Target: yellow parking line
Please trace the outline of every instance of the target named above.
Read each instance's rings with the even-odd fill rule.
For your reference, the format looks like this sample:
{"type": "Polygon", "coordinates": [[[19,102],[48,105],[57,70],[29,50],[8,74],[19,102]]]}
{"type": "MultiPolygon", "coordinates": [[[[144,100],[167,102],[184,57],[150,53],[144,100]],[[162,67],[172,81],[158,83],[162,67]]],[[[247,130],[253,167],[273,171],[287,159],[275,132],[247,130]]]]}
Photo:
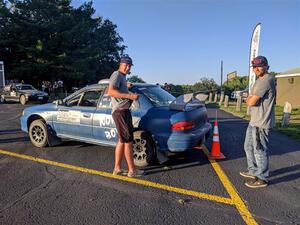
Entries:
{"type": "Polygon", "coordinates": [[[232,205],[236,204],[233,199],[199,192],[170,186],[153,182],[140,179],[131,178],[123,176],[112,175],[111,173],[90,169],[62,163],[57,162],[43,159],[22,154],[15,153],[7,151],[0,150],[0,154],[6,155],[19,158],[36,162],[69,169],[86,173],[97,175],[104,177],[120,180],[141,185],[150,187],[164,190],[177,193],[198,198],[225,204],[232,205]]]}
{"type": "MultiPolygon", "coordinates": [[[[223,171],[220,166],[215,160],[211,159],[209,159],[210,162],[215,171],[219,177],[225,188],[226,189],[240,214],[246,223],[246,224],[251,225],[257,225],[257,223],[254,219],[252,215],[245,204],[242,199],[238,194],[234,187],[226,175],[223,171]]],[[[209,153],[208,149],[204,146],[203,147],[204,152],[207,156],[209,153]]]]}

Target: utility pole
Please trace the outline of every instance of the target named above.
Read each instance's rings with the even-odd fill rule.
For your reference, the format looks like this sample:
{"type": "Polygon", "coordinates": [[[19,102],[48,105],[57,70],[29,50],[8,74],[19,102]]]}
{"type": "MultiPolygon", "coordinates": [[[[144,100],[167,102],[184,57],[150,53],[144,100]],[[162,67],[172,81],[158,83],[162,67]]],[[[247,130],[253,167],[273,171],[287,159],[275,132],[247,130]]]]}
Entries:
{"type": "Polygon", "coordinates": [[[5,85],[5,81],[4,66],[4,62],[2,61],[0,61],[0,88],[3,88],[5,85]]]}
{"type": "Polygon", "coordinates": [[[220,88],[221,86],[221,92],[222,90],[223,76],[223,62],[221,59],[221,83],[220,88]]]}

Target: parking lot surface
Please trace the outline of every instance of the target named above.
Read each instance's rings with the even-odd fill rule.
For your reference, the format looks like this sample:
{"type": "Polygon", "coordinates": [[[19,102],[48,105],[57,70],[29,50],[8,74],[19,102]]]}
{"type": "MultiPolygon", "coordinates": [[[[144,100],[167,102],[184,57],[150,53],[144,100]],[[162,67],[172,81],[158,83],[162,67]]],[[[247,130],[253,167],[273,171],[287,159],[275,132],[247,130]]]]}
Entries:
{"type": "MultiPolygon", "coordinates": [[[[156,165],[145,168],[147,175],[139,179],[130,179],[126,177],[115,177],[111,175],[114,159],[114,148],[94,145],[71,141],[65,141],[59,146],[40,149],[35,147],[31,144],[27,135],[20,130],[19,119],[23,109],[29,105],[23,106],[19,104],[1,104],[0,112],[0,224],[300,224],[300,143],[275,132],[271,136],[270,184],[267,188],[253,190],[244,186],[244,179],[239,176],[239,171],[246,169],[246,162],[243,150],[243,143],[247,122],[222,111],[218,111],[219,127],[222,153],[227,156],[226,160],[217,162],[208,160],[204,150],[193,150],[170,159],[166,165],[156,165]]],[[[212,122],[217,109],[208,109],[212,122]]],[[[211,141],[208,140],[206,145],[209,150],[211,141]]]]}

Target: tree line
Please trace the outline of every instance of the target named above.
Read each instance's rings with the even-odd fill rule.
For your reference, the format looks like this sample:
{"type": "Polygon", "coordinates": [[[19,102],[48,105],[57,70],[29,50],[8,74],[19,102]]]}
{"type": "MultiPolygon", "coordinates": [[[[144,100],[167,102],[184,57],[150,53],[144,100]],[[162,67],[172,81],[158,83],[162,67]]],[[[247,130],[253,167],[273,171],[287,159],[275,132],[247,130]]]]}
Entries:
{"type": "MultiPolygon", "coordinates": [[[[6,77],[9,81],[13,79],[33,84],[40,88],[42,81],[48,81],[63,80],[68,86],[69,91],[72,86],[78,86],[96,82],[101,79],[108,78],[113,71],[117,69],[119,60],[126,47],[123,43],[123,38],[117,33],[117,26],[109,20],[94,16],[95,12],[91,2],[86,2],[77,8],[71,6],[71,0],[0,0],[0,61],[4,61],[6,73],[6,77]]],[[[199,81],[192,85],[178,85],[168,84],[171,93],[176,96],[186,93],[202,91],[212,91],[220,90],[221,88],[214,80],[203,76],[199,81]]],[[[247,76],[235,78],[222,84],[222,89],[226,92],[230,92],[236,90],[242,90],[247,88],[248,80],[247,76]]],[[[145,82],[137,76],[134,76],[130,78],[134,82],[145,82]]]]}
{"type": "MultiPolygon", "coordinates": [[[[243,76],[239,77],[236,77],[228,81],[225,81],[222,85],[222,87],[215,82],[214,79],[210,79],[205,77],[200,78],[200,80],[194,84],[190,85],[176,85],[169,83],[161,84],[161,86],[175,96],[180,96],[178,95],[194,92],[202,92],[206,93],[213,92],[217,92],[224,91],[229,96],[232,91],[239,90],[243,90],[247,89],[248,83],[248,76],[243,76]]],[[[136,75],[134,75],[130,77],[129,76],[128,81],[135,83],[135,82],[146,83],[143,79],[136,75]]]]}
{"type": "Polygon", "coordinates": [[[71,0],[11,0],[8,2],[4,0],[0,0],[0,60],[5,62],[6,76],[7,79],[15,79],[38,85],[44,80],[53,81],[59,79],[63,80],[71,86],[77,85],[81,82],[95,82],[101,79],[106,78],[117,68],[120,57],[126,47],[123,43],[123,40],[116,30],[117,26],[110,21],[101,17],[94,17],[95,10],[90,2],[83,3],[80,7],[76,8],[71,6],[71,0]]]}

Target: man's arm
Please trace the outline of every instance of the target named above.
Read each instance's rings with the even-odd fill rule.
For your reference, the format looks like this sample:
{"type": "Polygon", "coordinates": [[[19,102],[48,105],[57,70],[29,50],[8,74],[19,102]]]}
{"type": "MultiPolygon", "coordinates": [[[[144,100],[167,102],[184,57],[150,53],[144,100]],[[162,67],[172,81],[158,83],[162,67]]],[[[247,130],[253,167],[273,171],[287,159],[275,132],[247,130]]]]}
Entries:
{"type": "Polygon", "coordinates": [[[257,104],[260,98],[259,96],[255,95],[249,95],[246,101],[247,106],[253,106],[257,104]]]}
{"type": "Polygon", "coordinates": [[[122,93],[116,88],[115,88],[111,85],[109,85],[108,91],[108,95],[112,97],[119,98],[134,100],[137,100],[138,99],[138,95],[137,94],[127,93],[122,93]]]}

